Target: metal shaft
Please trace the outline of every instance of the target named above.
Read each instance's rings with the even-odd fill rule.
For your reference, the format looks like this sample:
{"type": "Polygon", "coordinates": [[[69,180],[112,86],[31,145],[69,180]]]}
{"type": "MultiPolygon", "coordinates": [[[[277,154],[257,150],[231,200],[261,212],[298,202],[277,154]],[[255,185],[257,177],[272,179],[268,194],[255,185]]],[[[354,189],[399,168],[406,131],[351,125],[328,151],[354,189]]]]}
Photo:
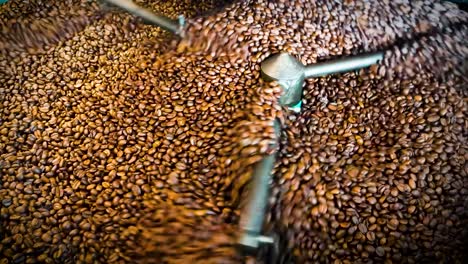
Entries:
{"type": "Polygon", "coordinates": [[[268,198],[270,174],[273,168],[275,160],[275,155],[268,155],[259,162],[255,168],[254,179],[252,193],[246,212],[241,215],[241,226],[243,233],[240,239],[240,243],[247,252],[251,252],[256,250],[260,244],[259,237],[261,236],[265,213],[265,210],[268,202],[268,198]]]}
{"type": "Polygon", "coordinates": [[[374,53],[364,54],[341,59],[314,64],[309,66],[305,67],[304,74],[306,79],[308,78],[325,76],[329,74],[333,74],[351,71],[360,69],[365,68],[377,63],[382,60],[384,55],[383,52],[376,52],[374,53]]]}
{"type": "MultiPolygon", "coordinates": [[[[265,216],[265,211],[268,204],[269,186],[272,172],[274,168],[276,153],[274,153],[264,157],[256,166],[254,169],[253,176],[252,188],[249,195],[249,202],[241,216],[240,222],[240,226],[243,232],[240,238],[239,244],[243,247],[243,250],[250,251],[255,251],[263,241],[261,240],[265,239],[262,235],[263,224],[265,216]]],[[[280,135],[280,127],[279,123],[276,119],[274,125],[276,134],[280,135]]]]}
{"type": "Polygon", "coordinates": [[[136,16],[140,17],[149,23],[160,27],[172,33],[180,36],[182,33],[182,25],[177,20],[173,20],[167,17],[153,12],[143,8],[137,5],[130,0],[103,0],[106,2],[114,5],[119,7],[136,16]]]}

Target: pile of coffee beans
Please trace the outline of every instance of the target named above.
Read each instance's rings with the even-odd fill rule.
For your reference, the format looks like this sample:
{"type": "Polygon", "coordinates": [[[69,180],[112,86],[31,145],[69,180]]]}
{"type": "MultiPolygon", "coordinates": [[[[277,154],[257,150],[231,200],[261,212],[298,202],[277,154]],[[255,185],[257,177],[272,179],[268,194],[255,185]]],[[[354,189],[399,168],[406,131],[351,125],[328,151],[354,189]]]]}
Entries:
{"type": "Polygon", "coordinates": [[[466,255],[468,214],[467,135],[467,73],[468,46],[464,39],[468,32],[468,14],[449,3],[428,1],[316,1],[307,0],[183,1],[140,1],[136,3],[174,18],[183,13],[188,18],[187,39],[180,40],[123,12],[92,1],[10,1],[0,9],[0,84],[0,263],[131,263],[241,263],[245,261],[236,254],[239,214],[252,174],[252,166],[268,153],[278,151],[266,226],[287,242],[282,253],[294,255],[297,263],[428,262],[462,263],[466,255]],[[386,49],[385,59],[380,65],[356,72],[308,80],[305,86],[302,113],[294,113],[279,106],[280,86],[260,80],[260,62],[275,52],[287,51],[306,64],[341,56],[386,49]],[[279,118],[282,128],[279,149],[270,149],[275,139],[273,124],[279,118]]]}
{"type": "Polygon", "coordinates": [[[55,44],[60,41],[71,37],[98,18],[100,18],[102,13],[96,3],[83,3],[80,5],[75,4],[71,1],[65,1],[61,5],[57,1],[53,1],[49,4],[44,1],[29,3],[22,1],[8,3],[1,15],[0,25],[2,30],[0,34],[1,41],[0,46],[0,50],[27,50],[31,53],[44,46],[55,44]],[[66,13],[60,10],[65,5],[69,5],[69,9],[66,13]]]}

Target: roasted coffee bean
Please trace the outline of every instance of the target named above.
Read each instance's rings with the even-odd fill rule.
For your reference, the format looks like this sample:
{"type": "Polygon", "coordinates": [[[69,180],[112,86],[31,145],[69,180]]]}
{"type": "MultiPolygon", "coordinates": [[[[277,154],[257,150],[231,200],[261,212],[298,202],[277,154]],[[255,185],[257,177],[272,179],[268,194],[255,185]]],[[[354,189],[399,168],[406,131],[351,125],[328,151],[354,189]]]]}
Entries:
{"type": "Polygon", "coordinates": [[[0,186],[1,213],[0,218],[0,258],[2,262],[157,263],[246,263],[235,251],[240,210],[244,203],[254,164],[267,153],[277,152],[266,229],[277,232],[282,242],[281,255],[293,255],[297,263],[424,262],[462,262],[467,251],[464,243],[466,202],[466,102],[467,14],[449,3],[393,1],[310,1],[306,0],[206,1],[135,1],[141,5],[174,18],[183,13],[187,18],[186,39],[178,39],[117,9],[103,6],[94,1],[26,1],[10,0],[0,9],[0,83],[0,186]],[[307,80],[304,89],[301,113],[293,113],[277,105],[282,89],[275,83],[266,83],[260,79],[259,64],[272,53],[289,52],[305,64],[374,50],[387,50],[384,61],[365,70],[307,80]],[[274,137],[273,121],[281,120],[282,131],[278,149],[273,149],[274,137]]]}

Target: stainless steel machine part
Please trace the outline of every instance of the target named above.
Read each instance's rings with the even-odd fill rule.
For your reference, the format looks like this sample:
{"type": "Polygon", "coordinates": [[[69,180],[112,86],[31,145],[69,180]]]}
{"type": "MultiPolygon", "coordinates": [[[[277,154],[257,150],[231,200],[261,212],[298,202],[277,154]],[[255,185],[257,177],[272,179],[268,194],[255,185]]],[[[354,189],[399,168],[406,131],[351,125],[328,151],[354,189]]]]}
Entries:
{"type": "Polygon", "coordinates": [[[280,99],[280,104],[291,107],[296,105],[302,100],[302,91],[304,80],[308,78],[318,77],[355,70],[361,69],[375,64],[383,59],[383,52],[374,52],[335,60],[331,61],[323,62],[307,66],[305,66],[293,56],[287,53],[279,53],[272,56],[262,62],[261,69],[262,77],[268,81],[277,81],[285,90],[283,95],[280,99]]]}
{"type": "Polygon", "coordinates": [[[160,14],[155,13],[139,6],[130,0],[102,0],[105,2],[117,6],[134,15],[140,17],[149,23],[160,27],[178,36],[183,37],[184,18],[181,15],[178,20],[174,20],[160,14]]]}
{"type": "MultiPolygon", "coordinates": [[[[287,106],[294,111],[300,111],[300,104],[302,97],[302,91],[304,80],[307,78],[317,77],[360,69],[373,65],[383,59],[383,52],[376,52],[311,65],[305,66],[288,53],[280,53],[272,56],[264,61],[261,65],[262,77],[268,81],[278,81],[285,91],[284,95],[280,99],[280,105],[287,106]]],[[[259,248],[263,244],[275,244],[274,238],[262,235],[262,231],[266,208],[268,205],[268,197],[270,180],[275,161],[276,154],[272,154],[264,157],[257,165],[253,174],[253,188],[251,189],[249,200],[246,208],[241,215],[240,227],[243,233],[241,235],[238,243],[242,253],[253,255],[259,248]]],[[[278,140],[279,139],[281,130],[279,121],[275,120],[274,125],[278,140]]]]}
{"type": "MultiPolygon", "coordinates": [[[[273,153],[264,157],[259,163],[257,163],[254,169],[252,187],[250,191],[248,200],[249,202],[241,215],[240,223],[240,227],[243,233],[240,237],[239,244],[242,248],[242,252],[255,252],[261,244],[266,244],[274,242],[272,238],[262,235],[262,230],[265,217],[265,212],[268,205],[269,185],[270,185],[271,175],[275,163],[276,153],[273,153]]],[[[280,133],[280,125],[278,120],[274,120],[274,126],[277,140],[279,139],[280,133]]]]}

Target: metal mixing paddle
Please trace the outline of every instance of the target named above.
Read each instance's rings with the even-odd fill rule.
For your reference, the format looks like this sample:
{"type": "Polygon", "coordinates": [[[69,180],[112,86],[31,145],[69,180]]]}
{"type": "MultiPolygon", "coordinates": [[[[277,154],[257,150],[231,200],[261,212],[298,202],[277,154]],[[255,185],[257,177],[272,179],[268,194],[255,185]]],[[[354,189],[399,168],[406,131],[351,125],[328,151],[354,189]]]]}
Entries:
{"type": "MultiPolygon", "coordinates": [[[[268,81],[277,81],[281,86],[285,90],[279,101],[280,104],[287,107],[293,111],[300,112],[301,107],[304,79],[345,72],[365,68],[377,63],[383,59],[383,52],[375,52],[331,61],[323,62],[307,66],[305,66],[294,57],[287,53],[281,53],[273,55],[264,61],[261,65],[262,77],[268,81]]],[[[274,167],[276,155],[271,154],[266,156],[258,163],[254,169],[252,183],[252,187],[247,205],[241,215],[240,228],[242,232],[238,240],[238,244],[242,254],[247,255],[255,255],[261,247],[267,247],[269,252],[267,263],[276,263],[281,253],[276,241],[275,237],[269,236],[262,234],[266,211],[268,204],[269,185],[272,177],[272,171],[274,167]]],[[[278,145],[281,132],[279,120],[275,120],[274,124],[278,145]]]]}
{"type": "Polygon", "coordinates": [[[178,36],[183,37],[184,33],[183,29],[185,25],[185,20],[183,16],[181,16],[176,20],[171,19],[165,16],[148,10],[137,5],[130,0],[102,0],[107,3],[118,7],[136,16],[141,18],[150,24],[158,26],[178,36]]]}
{"type": "Polygon", "coordinates": [[[300,106],[302,97],[304,80],[310,78],[326,76],[326,75],[346,72],[365,68],[377,63],[383,59],[383,51],[348,57],[331,61],[322,62],[305,66],[293,56],[287,53],[279,53],[270,57],[261,63],[261,69],[262,77],[268,81],[277,81],[284,90],[284,94],[280,99],[280,104],[291,108],[295,111],[300,111],[300,106]]]}

